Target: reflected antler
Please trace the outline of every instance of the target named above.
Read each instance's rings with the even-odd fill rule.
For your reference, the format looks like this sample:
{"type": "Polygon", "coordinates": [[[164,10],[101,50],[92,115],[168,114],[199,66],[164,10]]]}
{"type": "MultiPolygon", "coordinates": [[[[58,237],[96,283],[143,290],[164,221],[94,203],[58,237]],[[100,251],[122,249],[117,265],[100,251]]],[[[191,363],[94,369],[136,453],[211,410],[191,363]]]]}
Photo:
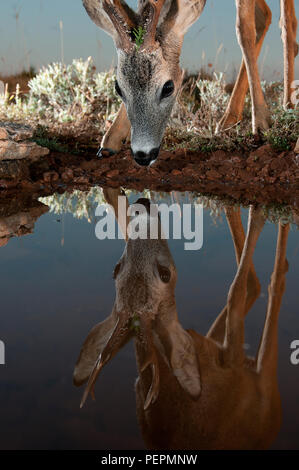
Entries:
{"type": "Polygon", "coordinates": [[[120,41],[119,42],[119,47],[126,51],[133,49],[134,45],[130,38],[130,32],[134,25],[125,8],[121,1],[122,0],[103,0],[103,8],[105,12],[106,12],[118,33],[120,41]]]}
{"type": "Polygon", "coordinates": [[[147,19],[145,28],[146,32],[144,37],[143,46],[144,49],[154,46],[157,26],[162,8],[166,0],[149,0],[150,11],[147,19]]]}

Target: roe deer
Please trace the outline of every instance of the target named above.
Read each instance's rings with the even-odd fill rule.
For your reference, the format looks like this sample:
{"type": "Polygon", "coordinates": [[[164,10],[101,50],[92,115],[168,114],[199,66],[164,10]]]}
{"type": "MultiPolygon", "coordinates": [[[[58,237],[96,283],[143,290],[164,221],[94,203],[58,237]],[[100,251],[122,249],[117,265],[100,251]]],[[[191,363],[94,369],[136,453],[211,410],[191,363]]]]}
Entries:
{"type": "MultiPolygon", "coordinates": [[[[131,136],[131,148],[135,161],[140,165],[146,166],[154,162],[158,156],[164,132],[182,81],[182,72],[179,61],[185,33],[200,16],[207,0],[138,0],[138,11],[134,11],[122,0],[82,0],[91,19],[114,39],[118,55],[116,90],[123,102],[113,124],[103,138],[98,156],[110,155],[119,151],[123,142],[131,136]],[[135,30],[139,29],[139,43],[135,44],[134,35],[135,30]]],[[[239,121],[242,117],[245,98],[249,83],[252,105],[252,129],[255,134],[260,129],[267,129],[269,125],[269,114],[262,91],[258,72],[257,61],[265,36],[271,22],[271,11],[264,0],[235,0],[237,9],[236,31],[239,43],[242,50],[243,58],[239,74],[226,111],[218,126],[218,130],[225,130],[239,121]]],[[[296,40],[297,23],[295,13],[294,0],[281,0],[281,27],[284,50],[284,106],[291,106],[292,81],[294,81],[294,59],[298,52],[296,40]]]]}
{"type": "MultiPolygon", "coordinates": [[[[275,264],[270,286],[266,318],[257,358],[248,358],[244,352],[244,318],[259,294],[260,289],[252,261],[253,252],[264,222],[260,209],[250,208],[246,240],[239,211],[226,209],[227,218],[233,238],[238,266],[237,272],[228,293],[227,304],[205,337],[192,330],[184,330],[178,319],[175,300],[176,268],[165,239],[128,239],[124,252],[114,271],[116,298],[111,315],[93,328],[84,343],[74,371],[74,384],[80,385],[88,381],[81,403],[83,405],[89,393],[93,394],[95,382],[102,368],[119,350],[124,344],[134,337],[138,371],[139,375],[136,384],[137,415],[146,446],[155,449],[253,449],[268,448],[276,436],[280,427],[281,415],[280,398],[277,380],[277,339],[278,317],[285,284],[285,274],[287,270],[286,253],[288,226],[279,225],[275,264]]],[[[149,224],[151,215],[149,211],[138,215],[140,221],[149,224]]],[[[113,190],[108,190],[108,201],[113,203],[113,190]]],[[[149,208],[149,202],[139,201],[149,208]]]]}

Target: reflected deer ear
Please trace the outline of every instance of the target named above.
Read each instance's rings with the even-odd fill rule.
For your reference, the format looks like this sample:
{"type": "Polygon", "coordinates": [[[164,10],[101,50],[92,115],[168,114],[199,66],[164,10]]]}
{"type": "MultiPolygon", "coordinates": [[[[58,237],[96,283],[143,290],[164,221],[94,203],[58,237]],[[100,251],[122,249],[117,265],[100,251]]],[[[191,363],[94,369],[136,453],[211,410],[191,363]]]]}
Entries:
{"type": "Polygon", "coordinates": [[[197,399],[201,392],[201,384],[199,366],[194,342],[192,338],[182,327],[178,321],[174,321],[167,326],[164,331],[168,335],[169,355],[168,360],[173,373],[181,386],[192,398],[197,399]]]}
{"type": "Polygon", "coordinates": [[[116,315],[112,311],[111,315],[102,322],[93,327],[86,339],[81,349],[80,354],[75,367],[73,375],[73,381],[74,385],[79,386],[87,381],[91,373],[98,358],[104,349],[115,328],[117,321],[116,315]]]}

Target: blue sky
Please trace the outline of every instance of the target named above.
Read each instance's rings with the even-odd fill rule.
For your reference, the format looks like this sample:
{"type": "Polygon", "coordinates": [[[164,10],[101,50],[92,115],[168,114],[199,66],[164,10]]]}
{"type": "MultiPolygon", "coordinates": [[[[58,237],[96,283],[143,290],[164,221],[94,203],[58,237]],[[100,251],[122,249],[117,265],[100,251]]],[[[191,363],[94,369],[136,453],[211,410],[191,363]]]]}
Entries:
{"type": "MultiPolygon", "coordinates": [[[[85,11],[80,0],[1,0],[0,47],[0,73],[5,74],[15,73],[30,64],[38,68],[51,62],[61,60],[61,46],[59,22],[63,21],[64,59],[67,64],[74,58],[92,56],[99,70],[104,70],[116,63],[116,55],[112,39],[92,23],[85,11]]],[[[230,74],[238,69],[241,56],[235,33],[235,9],[234,0],[207,0],[207,4],[201,17],[189,31],[186,35],[182,53],[182,66],[191,70],[195,70],[211,62],[217,71],[226,71],[230,74]]],[[[278,25],[279,17],[279,0],[267,0],[273,15],[272,23],[264,44],[260,59],[260,69],[262,78],[271,79],[280,79],[282,75],[282,47],[278,25]]],[[[296,59],[296,76],[299,77],[299,60],[296,59]]],[[[129,0],[129,5],[135,5],[137,1],[129,0]]]]}

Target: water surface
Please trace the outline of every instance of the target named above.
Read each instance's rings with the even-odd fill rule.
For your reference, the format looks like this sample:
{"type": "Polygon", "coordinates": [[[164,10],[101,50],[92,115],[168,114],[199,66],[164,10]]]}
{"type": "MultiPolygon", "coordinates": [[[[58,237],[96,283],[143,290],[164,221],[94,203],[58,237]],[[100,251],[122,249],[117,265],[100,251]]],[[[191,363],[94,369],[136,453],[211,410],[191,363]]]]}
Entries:
{"type": "MultiPolygon", "coordinates": [[[[96,384],[96,403],[89,399],[81,411],[79,407],[83,389],[72,386],[73,369],[83,341],[91,328],[109,314],[114,300],[114,285],[112,271],[124,248],[124,240],[98,240],[95,235],[94,211],[97,204],[95,197],[76,205],[76,217],[70,212],[64,214],[35,212],[31,224],[36,219],[33,233],[22,236],[27,227],[18,230],[18,236],[11,236],[0,250],[0,275],[1,299],[0,338],[6,345],[6,365],[0,367],[0,449],[143,449],[144,445],[136,419],[134,384],[137,374],[133,344],[129,343],[104,369],[96,384]]],[[[204,245],[200,251],[184,251],[183,240],[170,240],[169,244],[178,272],[176,295],[179,317],[184,328],[191,328],[205,334],[225,304],[227,293],[236,271],[236,266],[233,245],[225,217],[212,218],[209,209],[204,209],[204,245]]],[[[279,319],[279,350],[278,371],[283,413],[283,420],[280,433],[273,445],[273,449],[299,449],[299,418],[298,413],[299,367],[290,364],[290,343],[299,337],[298,292],[298,274],[299,241],[297,229],[293,225],[289,235],[287,252],[289,271],[279,319]]],[[[254,354],[259,343],[267,302],[267,288],[273,267],[277,232],[277,225],[267,222],[258,242],[254,257],[254,263],[263,290],[246,320],[246,342],[249,354],[254,354]]],[[[247,209],[242,209],[244,224],[247,218],[247,209]]],[[[131,195],[129,200],[136,200],[139,195],[131,195]]],[[[5,221],[5,212],[0,221],[5,221]]]]}

